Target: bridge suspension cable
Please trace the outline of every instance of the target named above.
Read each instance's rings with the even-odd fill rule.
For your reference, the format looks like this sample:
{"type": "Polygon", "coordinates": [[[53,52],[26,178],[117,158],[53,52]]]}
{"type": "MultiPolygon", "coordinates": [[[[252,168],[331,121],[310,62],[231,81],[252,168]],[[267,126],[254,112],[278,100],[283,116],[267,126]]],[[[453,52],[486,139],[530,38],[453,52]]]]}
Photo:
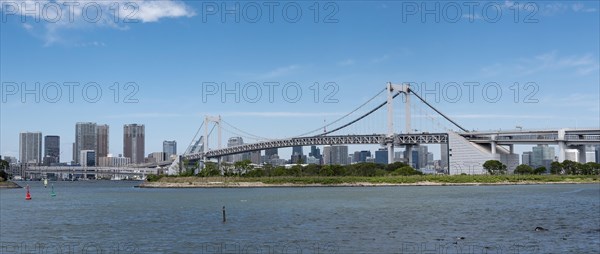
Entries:
{"type": "MultiPolygon", "coordinates": [[[[337,123],[350,115],[354,113],[372,101],[380,95],[385,91],[386,91],[386,88],[384,88],[374,96],[367,101],[356,108],[350,112],[339,118],[330,123],[313,130],[296,136],[294,137],[303,137],[321,130],[337,123]]],[[[333,132],[335,131],[330,131],[323,134],[316,136],[322,136],[333,132]]],[[[343,127],[345,127],[351,124],[348,124],[343,127]]],[[[336,131],[340,129],[342,128],[337,128],[336,131]]],[[[374,111],[376,110],[372,110],[371,113],[374,111]]],[[[364,118],[366,115],[362,117],[364,118]]],[[[353,123],[357,121],[352,122],[353,123]]]]}
{"type": "MultiPolygon", "coordinates": [[[[383,102],[378,106],[365,114],[354,120],[330,131],[315,136],[324,136],[329,134],[340,130],[357,122],[361,120],[379,109],[387,104],[387,102],[383,102]]],[[[400,93],[401,92],[397,92],[392,98],[396,98],[400,93]]]]}
{"type": "MultiPolygon", "coordinates": [[[[235,130],[236,130],[246,135],[247,135],[251,136],[246,138],[249,138],[259,140],[274,140],[270,138],[267,138],[255,135],[248,132],[242,130],[238,128],[224,120],[220,120],[224,123],[235,130]]],[[[242,136],[244,135],[239,135],[242,136]]]]}
{"type": "Polygon", "coordinates": [[[189,153],[191,151],[189,151],[192,147],[196,138],[200,132],[204,124],[204,121],[198,129],[191,141],[186,150],[185,154],[189,153]]]}
{"type": "Polygon", "coordinates": [[[435,111],[447,120],[460,129],[465,132],[469,132],[469,131],[458,124],[444,114],[440,111],[438,110],[426,101],[416,93],[409,88],[409,92],[416,96],[417,98],[429,107],[435,111]]]}

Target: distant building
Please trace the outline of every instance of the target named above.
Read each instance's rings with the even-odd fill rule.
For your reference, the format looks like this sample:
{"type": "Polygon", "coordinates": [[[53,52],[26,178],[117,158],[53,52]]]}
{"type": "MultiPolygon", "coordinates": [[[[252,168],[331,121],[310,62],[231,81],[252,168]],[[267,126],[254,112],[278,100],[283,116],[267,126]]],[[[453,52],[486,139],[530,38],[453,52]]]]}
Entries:
{"type": "Polygon", "coordinates": [[[596,145],[594,146],[595,150],[595,161],[596,163],[600,163],[600,145],[596,145]]]}
{"type": "Polygon", "coordinates": [[[165,156],[168,155],[164,152],[154,152],[148,155],[148,163],[158,163],[162,162],[167,161],[169,157],[165,156]]]}
{"type": "Polygon", "coordinates": [[[20,133],[19,146],[20,151],[19,156],[22,164],[27,164],[38,165],[42,163],[42,132],[25,132],[24,133],[20,133]]]}
{"type": "Polygon", "coordinates": [[[531,160],[533,152],[529,151],[525,151],[527,152],[523,152],[521,160],[521,164],[527,165],[531,166],[531,160]]]}
{"type": "MultiPolygon", "coordinates": [[[[243,145],[245,143],[244,142],[242,137],[232,137],[228,139],[227,147],[231,147],[243,145]]],[[[244,154],[236,154],[232,155],[226,156],[226,161],[231,163],[235,163],[235,162],[244,160],[244,154]]]]}
{"type": "Polygon", "coordinates": [[[173,155],[177,155],[177,142],[175,141],[165,141],[167,140],[163,141],[163,152],[167,154],[168,159],[169,158],[173,155]]]}
{"type": "Polygon", "coordinates": [[[304,156],[303,151],[303,147],[301,146],[294,146],[292,149],[292,153],[290,161],[293,164],[301,163],[305,163],[306,158],[304,156]]]}
{"type": "Polygon", "coordinates": [[[130,158],[123,157],[119,156],[120,157],[114,157],[110,154],[106,157],[102,157],[98,158],[98,166],[105,167],[123,167],[129,165],[131,162],[130,158]]]}
{"type": "Polygon", "coordinates": [[[439,166],[442,172],[447,172],[449,163],[449,156],[448,156],[450,151],[449,150],[448,144],[441,144],[440,147],[440,153],[441,157],[440,161],[439,166]]]}
{"type": "Polygon", "coordinates": [[[554,160],[555,156],[555,151],[554,147],[550,147],[546,144],[542,144],[544,145],[538,145],[532,148],[532,153],[530,159],[530,166],[534,168],[541,167],[545,167],[549,170],[551,162],[554,160]]]}
{"type": "Polygon", "coordinates": [[[381,148],[377,151],[375,151],[375,158],[374,162],[380,164],[388,164],[388,152],[386,148],[381,148]]]}
{"type": "Polygon", "coordinates": [[[355,151],[353,155],[353,158],[352,163],[356,163],[367,162],[367,158],[370,158],[371,156],[371,152],[366,150],[362,150],[364,151],[355,151]]]}
{"type": "Polygon", "coordinates": [[[309,164],[318,164],[316,165],[320,164],[320,159],[316,158],[312,156],[308,156],[307,158],[306,156],[306,162],[304,163],[309,164]]]}
{"type": "Polygon", "coordinates": [[[267,159],[268,160],[272,159],[273,156],[278,155],[278,149],[276,148],[272,148],[270,149],[266,149],[265,151],[265,155],[267,159]]]}
{"type": "Polygon", "coordinates": [[[569,160],[575,162],[579,162],[579,150],[577,149],[565,149],[565,160],[569,160]]]}
{"type": "Polygon", "coordinates": [[[17,158],[12,156],[4,156],[4,160],[8,162],[10,164],[17,164],[18,162],[17,158]]]}
{"type": "Polygon", "coordinates": [[[45,166],[49,166],[54,165],[58,163],[60,163],[60,136],[48,135],[44,137],[44,157],[43,161],[45,166]]]}
{"type": "Polygon", "coordinates": [[[311,156],[319,160],[319,163],[314,163],[317,164],[321,164],[322,162],[322,156],[320,148],[319,148],[316,146],[311,146],[311,150],[309,154],[309,158],[311,156]]]}
{"type": "Polygon", "coordinates": [[[249,154],[251,154],[250,159],[253,164],[257,164],[257,165],[262,163],[263,162],[261,156],[261,152],[260,150],[258,151],[254,151],[249,154]]]}
{"type": "Polygon", "coordinates": [[[323,164],[326,165],[345,165],[349,164],[348,147],[349,146],[326,146],[324,147],[323,156],[323,164]]]}
{"type": "Polygon", "coordinates": [[[128,124],[124,126],[124,153],[124,157],[131,158],[131,162],[134,164],[144,163],[145,149],[145,126],[136,124],[128,124]]]}
{"type": "Polygon", "coordinates": [[[76,124],[75,136],[74,157],[75,155],[74,161],[79,164],[84,165],[84,164],[80,158],[81,154],[81,151],[87,150],[91,150],[96,151],[97,149],[97,127],[96,123],[88,122],[80,122],[76,124]]]}
{"type": "Polygon", "coordinates": [[[97,165],[96,162],[96,152],[93,150],[82,150],[80,153],[81,166],[86,167],[94,167],[97,165]]]}
{"type": "Polygon", "coordinates": [[[107,156],[109,152],[109,126],[107,125],[97,125],[97,147],[96,151],[98,157],[107,157],[107,156]]]}

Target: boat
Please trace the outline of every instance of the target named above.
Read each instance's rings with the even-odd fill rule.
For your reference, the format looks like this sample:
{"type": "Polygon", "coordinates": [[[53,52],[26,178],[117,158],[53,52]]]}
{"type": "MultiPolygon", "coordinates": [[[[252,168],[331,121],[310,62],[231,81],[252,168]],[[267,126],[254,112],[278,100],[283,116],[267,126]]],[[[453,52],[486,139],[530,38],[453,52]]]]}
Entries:
{"type": "Polygon", "coordinates": [[[44,180],[44,186],[46,189],[48,184],[48,180],[46,177],[44,180]]]}

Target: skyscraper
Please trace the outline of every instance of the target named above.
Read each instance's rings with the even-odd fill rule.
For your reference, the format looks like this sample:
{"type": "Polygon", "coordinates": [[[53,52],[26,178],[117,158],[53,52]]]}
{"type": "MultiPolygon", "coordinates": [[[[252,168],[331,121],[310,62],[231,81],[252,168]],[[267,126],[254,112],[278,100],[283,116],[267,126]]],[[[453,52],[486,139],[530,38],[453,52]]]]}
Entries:
{"type": "Polygon", "coordinates": [[[546,167],[547,169],[550,168],[550,163],[554,160],[555,154],[555,152],[554,147],[550,147],[546,144],[542,144],[544,145],[536,145],[538,146],[532,148],[532,153],[530,159],[530,166],[534,167],[534,168],[542,166],[546,167]]]}
{"type": "Polygon", "coordinates": [[[522,164],[531,166],[531,162],[532,154],[534,152],[528,151],[524,152],[523,151],[521,163],[522,164]]]}
{"type": "Polygon", "coordinates": [[[351,162],[355,163],[366,162],[367,160],[367,158],[371,157],[371,152],[366,150],[362,150],[364,151],[355,151],[353,155],[353,161],[351,162]]]}
{"type": "Polygon", "coordinates": [[[19,155],[21,163],[32,164],[42,164],[42,132],[25,132],[20,134],[20,139],[19,143],[20,153],[19,155]]]}
{"type": "Polygon", "coordinates": [[[107,157],[109,153],[109,126],[107,125],[97,125],[97,147],[96,156],[99,158],[103,157],[107,157]]]}
{"type": "Polygon", "coordinates": [[[145,150],[145,126],[136,124],[128,124],[124,126],[123,138],[124,156],[131,159],[131,163],[135,164],[139,164],[144,162],[145,150]]]}
{"type": "Polygon", "coordinates": [[[44,155],[43,162],[45,166],[49,166],[54,163],[60,163],[60,136],[55,136],[49,135],[44,137],[44,155]]]}
{"type": "MultiPolygon", "coordinates": [[[[242,145],[244,144],[243,138],[241,137],[232,137],[228,139],[227,147],[232,147],[242,145]]],[[[230,155],[226,157],[226,161],[229,162],[233,163],[234,162],[241,161],[245,158],[244,154],[233,154],[235,155],[230,155]]]]}
{"type": "Polygon", "coordinates": [[[305,163],[306,161],[303,154],[303,147],[301,146],[295,146],[292,148],[291,163],[295,164],[296,163],[305,163]]]}
{"type": "Polygon", "coordinates": [[[167,158],[169,158],[173,155],[177,155],[177,145],[176,141],[165,141],[167,140],[163,141],[163,152],[166,153],[167,158]]]}
{"type": "Polygon", "coordinates": [[[347,165],[348,163],[349,156],[348,155],[348,146],[325,146],[324,148],[323,157],[324,161],[324,165],[330,165],[334,164],[343,165],[347,165]]]}
{"type": "Polygon", "coordinates": [[[373,162],[380,164],[388,164],[388,153],[387,148],[381,148],[377,151],[375,151],[375,161],[373,162]]]}
{"type": "Polygon", "coordinates": [[[97,127],[96,123],[88,122],[80,122],[76,124],[75,136],[76,134],[75,141],[75,149],[74,154],[75,156],[74,161],[82,165],[84,164],[80,159],[81,151],[86,150],[90,150],[97,151],[97,127]]]}
{"type": "Polygon", "coordinates": [[[269,160],[273,158],[273,156],[278,155],[278,149],[276,148],[272,148],[270,149],[266,149],[265,152],[265,156],[267,160],[269,160]]]}

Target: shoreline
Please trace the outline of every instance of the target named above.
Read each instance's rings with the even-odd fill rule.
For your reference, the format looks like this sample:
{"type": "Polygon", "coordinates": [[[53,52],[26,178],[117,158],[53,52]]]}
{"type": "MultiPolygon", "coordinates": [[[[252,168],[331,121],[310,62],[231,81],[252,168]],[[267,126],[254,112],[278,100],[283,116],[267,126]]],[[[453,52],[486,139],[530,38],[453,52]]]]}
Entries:
{"type": "Polygon", "coordinates": [[[23,188],[22,186],[18,185],[18,184],[11,181],[2,181],[4,182],[0,182],[0,189],[12,189],[23,188]]]}
{"type": "Polygon", "coordinates": [[[479,182],[457,183],[435,182],[428,181],[409,183],[376,183],[366,182],[344,183],[327,184],[317,183],[304,184],[290,183],[274,183],[252,182],[218,182],[196,181],[194,182],[144,182],[136,187],[143,188],[281,188],[296,188],[319,187],[385,187],[408,186],[497,186],[520,185],[535,185],[558,184],[600,184],[600,182],[585,182],[563,181],[553,182],[533,181],[511,182],[495,182],[491,183],[479,182]]]}

